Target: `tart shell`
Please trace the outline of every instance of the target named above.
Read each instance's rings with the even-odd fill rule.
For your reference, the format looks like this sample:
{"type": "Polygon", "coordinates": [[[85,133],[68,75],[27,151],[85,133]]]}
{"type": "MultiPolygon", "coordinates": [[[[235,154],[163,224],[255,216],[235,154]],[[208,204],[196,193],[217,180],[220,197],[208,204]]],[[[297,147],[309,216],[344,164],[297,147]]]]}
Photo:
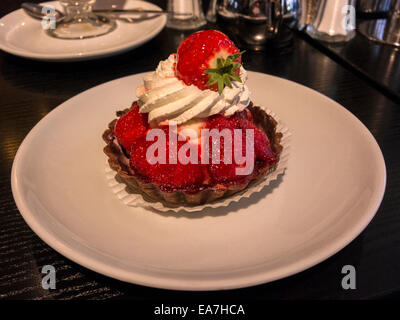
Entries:
{"type": "MultiPolygon", "coordinates": [[[[249,178],[239,182],[224,184],[220,184],[210,187],[199,188],[197,192],[181,190],[165,191],[161,189],[159,185],[146,181],[147,180],[135,173],[134,169],[130,167],[129,160],[123,149],[118,142],[113,132],[117,119],[109,123],[108,128],[103,134],[103,140],[108,144],[104,147],[104,151],[108,158],[108,162],[111,168],[115,170],[124,183],[136,191],[144,193],[152,199],[173,205],[201,205],[221,198],[226,197],[243,190],[250,184],[258,180],[276,168],[278,162],[271,166],[265,165],[261,167],[256,165],[253,173],[249,178]]],[[[279,157],[283,148],[280,142],[282,137],[282,133],[276,131],[277,122],[261,108],[250,104],[247,108],[251,112],[255,125],[264,131],[269,139],[272,149],[275,153],[279,162],[279,157]]],[[[129,111],[130,107],[115,114],[120,117],[129,111]]]]}

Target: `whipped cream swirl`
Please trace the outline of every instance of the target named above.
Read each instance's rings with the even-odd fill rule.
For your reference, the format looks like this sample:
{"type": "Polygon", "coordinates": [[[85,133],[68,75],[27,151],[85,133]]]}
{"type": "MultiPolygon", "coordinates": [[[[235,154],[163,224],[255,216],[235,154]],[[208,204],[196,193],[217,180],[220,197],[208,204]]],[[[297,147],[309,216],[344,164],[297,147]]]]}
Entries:
{"type": "Polygon", "coordinates": [[[250,104],[249,91],[246,85],[244,84],[247,79],[247,73],[242,66],[240,69],[240,76],[242,83],[236,81],[232,81],[232,88],[225,87],[220,95],[218,92],[207,89],[203,91],[194,85],[187,85],[175,76],[175,71],[174,71],[176,55],[172,53],[168,59],[160,62],[155,72],[144,77],[144,85],[137,88],[136,92],[139,102],[140,112],[148,114],[148,122],[156,121],[158,123],[170,121],[175,121],[178,125],[192,119],[204,118],[218,113],[229,116],[238,111],[244,110],[250,104]]]}

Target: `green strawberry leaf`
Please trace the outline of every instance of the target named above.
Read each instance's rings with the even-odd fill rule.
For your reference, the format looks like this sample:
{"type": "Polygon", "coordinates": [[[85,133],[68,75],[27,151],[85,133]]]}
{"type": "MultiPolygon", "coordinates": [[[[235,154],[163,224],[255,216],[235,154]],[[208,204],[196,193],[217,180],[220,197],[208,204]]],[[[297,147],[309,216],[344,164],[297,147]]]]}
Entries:
{"type": "Polygon", "coordinates": [[[223,80],[224,84],[230,88],[232,88],[232,85],[230,80],[228,74],[224,74],[223,76],[223,80]]]}
{"type": "Polygon", "coordinates": [[[218,90],[219,94],[221,94],[223,90],[224,86],[223,80],[222,77],[220,78],[218,78],[218,90]]]}
{"type": "Polygon", "coordinates": [[[216,74],[213,74],[210,79],[207,83],[206,86],[210,86],[216,83],[217,83],[218,80],[220,76],[216,74]]]}
{"type": "Polygon", "coordinates": [[[223,58],[217,58],[217,68],[211,68],[207,69],[203,72],[210,76],[209,80],[206,85],[208,87],[213,85],[217,83],[218,89],[219,94],[221,94],[225,86],[232,88],[232,84],[231,79],[238,82],[242,82],[241,78],[233,71],[241,67],[241,63],[235,62],[245,51],[243,51],[238,53],[230,55],[225,59],[223,58]]]}
{"type": "Polygon", "coordinates": [[[215,69],[209,68],[211,69],[206,69],[204,72],[208,74],[210,74],[217,73],[219,69],[215,69]]]}
{"type": "Polygon", "coordinates": [[[242,55],[245,51],[241,51],[241,52],[234,54],[233,54],[227,57],[229,58],[226,58],[232,61],[234,61],[242,55]]]}
{"type": "Polygon", "coordinates": [[[236,74],[234,73],[230,73],[229,76],[231,78],[235,81],[239,82],[241,83],[242,81],[240,77],[236,74]]]}

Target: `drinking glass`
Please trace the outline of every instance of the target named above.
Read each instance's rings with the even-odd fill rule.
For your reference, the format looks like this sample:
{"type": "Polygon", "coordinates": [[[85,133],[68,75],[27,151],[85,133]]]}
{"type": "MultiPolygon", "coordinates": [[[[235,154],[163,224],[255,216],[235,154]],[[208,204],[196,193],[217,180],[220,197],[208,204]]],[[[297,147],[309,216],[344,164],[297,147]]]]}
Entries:
{"type": "Polygon", "coordinates": [[[100,36],[108,33],[112,31],[116,28],[116,23],[104,16],[98,16],[92,12],[92,7],[97,0],[59,0],[64,9],[65,18],[61,22],[56,25],[55,29],[49,29],[47,30],[50,35],[57,38],[68,39],[82,39],[100,36]]]}

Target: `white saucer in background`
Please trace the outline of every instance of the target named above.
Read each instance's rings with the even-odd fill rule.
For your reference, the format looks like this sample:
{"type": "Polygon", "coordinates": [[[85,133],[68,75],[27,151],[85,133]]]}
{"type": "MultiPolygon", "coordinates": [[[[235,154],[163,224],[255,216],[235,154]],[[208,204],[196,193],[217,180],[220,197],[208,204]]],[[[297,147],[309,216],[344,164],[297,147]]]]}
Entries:
{"type": "MultiPolygon", "coordinates": [[[[167,19],[165,15],[161,15],[155,18],[133,24],[117,21],[117,28],[108,34],[102,36],[80,40],[71,40],[57,39],[46,34],[42,28],[41,21],[30,17],[21,8],[5,16],[0,19],[0,49],[15,55],[31,59],[51,61],[62,61],[85,60],[109,56],[137,47],[153,38],[164,28],[167,19]]],[[[161,10],[158,6],[144,1],[126,0],[123,8],[135,8],[140,7],[146,9],[161,10]]],[[[43,2],[42,5],[47,4],[62,9],[58,1],[43,2]]]]}

